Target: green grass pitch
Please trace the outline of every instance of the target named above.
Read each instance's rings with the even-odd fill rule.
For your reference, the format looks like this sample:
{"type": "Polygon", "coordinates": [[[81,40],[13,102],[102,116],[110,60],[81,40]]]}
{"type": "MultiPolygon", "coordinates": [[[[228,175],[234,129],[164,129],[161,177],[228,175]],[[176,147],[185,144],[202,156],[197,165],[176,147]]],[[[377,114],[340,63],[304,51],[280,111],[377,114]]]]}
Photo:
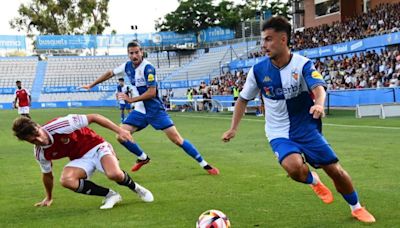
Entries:
{"type": "MultiPolygon", "coordinates": [[[[152,159],[151,163],[130,176],[152,191],[155,198],[154,203],[145,203],[129,190],[110,181],[102,174],[96,173],[93,178],[96,183],[109,187],[121,193],[123,201],[111,210],[99,210],[102,198],[77,194],[62,187],[58,182],[62,168],[69,161],[65,159],[54,161],[55,188],[53,205],[48,208],[37,208],[32,205],[43,199],[44,193],[40,170],[33,156],[32,145],[17,140],[11,133],[11,123],[17,115],[15,110],[9,111],[2,110],[0,116],[0,227],[174,227],[194,227],[198,216],[204,211],[210,209],[220,209],[230,218],[233,227],[361,227],[365,226],[351,217],[349,207],[335,190],[328,177],[319,170],[320,177],[334,193],[335,201],[329,205],[323,204],[314,194],[308,186],[297,183],[288,178],[276,160],[265,138],[263,118],[251,116],[244,117],[239,132],[234,140],[226,144],[221,142],[220,137],[230,124],[230,114],[180,113],[170,114],[183,137],[189,139],[200,151],[206,160],[220,169],[221,176],[210,176],[197,164],[179,148],[170,142],[161,131],[156,131],[149,127],[133,136],[152,159]]],[[[400,153],[399,149],[400,123],[399,118],[381,120],[376,118],[354,119],[354,111],[334,111],[324,121],[324,134],[337,153],[343,167],[349,172],[358,191],[362,203],[375,215],[377,222],[373,227],[399,227],[400,177],[400,153]]],[[[110,108],[88,108],[86,109],[54,109],[32,110],[31,115],[37,122],[42,123],[55,117],[73,113],[100,113],[118,123],[119,117],[119,110],[110,108]]],[[[92,128],[112,143],[119,157],[121,168],[129,171],[136,158],[121,146],[115,139],[114,133],[93,124],[92,128]]]]}

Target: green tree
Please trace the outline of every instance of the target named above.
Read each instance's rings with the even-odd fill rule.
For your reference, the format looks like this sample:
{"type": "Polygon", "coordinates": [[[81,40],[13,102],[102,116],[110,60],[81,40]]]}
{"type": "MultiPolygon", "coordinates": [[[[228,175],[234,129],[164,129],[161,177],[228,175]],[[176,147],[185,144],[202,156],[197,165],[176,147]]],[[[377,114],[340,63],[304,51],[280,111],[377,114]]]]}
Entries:
{"type": "Polygon", "coordinates": [[[241,20],[240,13],[240,8],[235,6],[233,2],[228,0],[222,0],[215,8],[217,18],[216,23],[216,25],[227,28],[233,28],[239,24],[241,20]]]}
{"type": "Polygon", "coordinates": [[[165,31],[186,32],[190,31],[197,32],[201,30],[209,27],[215,25],[217,18],[217,14],[215,8],[212,4],[212,0],[180,0],[178,8],[174,11],[166,15],[163,19],[159,19],[156,24],[156,29],[160,31],[165,31]]]}
{"type": "Polygon", "coordinates": [[[102,34],[106,27],[110,26],[108,19],[108,6],[109,0],[32,0],[31,2],[19,5],[18,14],[20,15],[9,21],[11,28],[21,31],[25,31],[30,36],[38,33],[42,34],[59,35],[95,34],[102,34]]]}
{"type": "Polygon", "coordinates": [[[162,19],[160,18],[156,23],[156,30],[163,31],[174,31],[178,32],[199,31],[211,26],[219,26],[233,29],[241,22],[256,19],[257,15],[261,16],[265,10],[270,10],[273,15],[281,15],[289,19],[290,19],[290,1],[284,2],[281,0],[246,0],[244,3],[236,5],[230,0],[222,0],[217,5],[213,5],[213,0],[179,0],[179,7],[174,11],[168,14],[162,19]]]}
{"type": "Polygon", "coordinates": [[[243,21],[256,18],[257,15],[262,16],[263,12],[267,10],[270,10],[272,15],[274,16],[279,15],[285,17],[286,17],[289,21],[291,17],[290,12],[291,2],[290,0],[285,2],[281,0],[246,0],[245,4],[239,6],[241,9],[241,13],[242,21],[243,21]]]}

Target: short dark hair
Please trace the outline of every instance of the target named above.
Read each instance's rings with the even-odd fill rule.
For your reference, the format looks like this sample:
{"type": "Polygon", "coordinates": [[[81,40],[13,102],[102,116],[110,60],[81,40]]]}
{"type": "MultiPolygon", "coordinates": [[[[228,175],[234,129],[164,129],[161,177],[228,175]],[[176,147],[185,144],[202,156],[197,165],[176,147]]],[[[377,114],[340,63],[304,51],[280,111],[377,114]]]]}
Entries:
{"type": "Polygon", "coordinates": [[[16,82],[17,85],[17,83],[21,83],[20,79],[19,81],[18,79],[16,82]]]}
{"type": "Polygon", "coordinates": [[[124,78],[119,78],[118,81],[120,81],[124,82],[124,78]]]}
{"type": "Polygon", "coordinates": [[[34,136],[35,136],[39,134],[37,128],[39,125],[29,118],[25,117],[19,117],[14,120],[12,129],[14,133],[15,136],[20,140],[25,140],[29,138],[27,137],[34,136]]]}
{"type": "Polygon", "coordinates": [[[281,16],[274,16],[276,17],[272,17],[268,20],[263,23],[262,27],[262,31],[264,31],[267,29],[273,29],[277,32],[285,32],[287,36],[287,43],[288,47],[290,45],[291,33],[291,25],[286,18],[285,18],[281,16]]]}
{"type": "Polygon", "coordinates": [[[131,41],[127,44],[127,48],[132,47],[140,47],[138,48],[142,49],[140,43],[138,41],[134,40],[131,41]]]}

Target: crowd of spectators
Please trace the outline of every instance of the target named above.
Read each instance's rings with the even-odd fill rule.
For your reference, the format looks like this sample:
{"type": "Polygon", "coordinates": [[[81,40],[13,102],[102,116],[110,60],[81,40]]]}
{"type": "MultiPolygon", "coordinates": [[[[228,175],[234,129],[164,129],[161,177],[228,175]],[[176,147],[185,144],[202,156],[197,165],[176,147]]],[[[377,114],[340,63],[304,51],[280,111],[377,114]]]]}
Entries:
{"type": "Polygon", "coordinates": [[[372,88],[393,87],[400,86],[399,79],[400,81],[400,48],[398,47],[395,49],[388,49],[382,50],[380,54],[374,51],[363,52],[349,56],[342,56],[335,59],[328,57],[323,60],[317,59],[314,63],[317,69],[323,76],[328,85],[328,89],[336,90],[351,89],[372,88]]]}
{"type": "MultiPolygon", "coordinates": [[[[322,59],[316,59],[314,62],[316,68],[323,76],[327,84],[329,90],[357,89],[366,88],[372,88],[393,87],[400,86],[400,46],[399,46],[388,49],[382,49],[379,54],[375,50],[357,53],[350,55],[343,55],[336,58],[329,57],[322,59]]],[[[235,85],[240,91],[242,88],[247,76],[241,71],[237,71],[233,73],[228,72],[216,78],[211,81],[210,92],[211,95],[228,95],[232,94],[232,89],[235,85]]]]}
{"type": "Polygon", "coordinates": [[[298,50],[323,46],[349,41],[366,38],[371,36],[400,31],[400,3],[391,4],[385,3],[387,4],[381,4],[367,12],[351,18],[348,18],[341,22],[336,22],[329,25],[325,24],[320,26],[307,28],[302,31],[296,31],[292,36],[292,46],[293,50],[298,50]]]}

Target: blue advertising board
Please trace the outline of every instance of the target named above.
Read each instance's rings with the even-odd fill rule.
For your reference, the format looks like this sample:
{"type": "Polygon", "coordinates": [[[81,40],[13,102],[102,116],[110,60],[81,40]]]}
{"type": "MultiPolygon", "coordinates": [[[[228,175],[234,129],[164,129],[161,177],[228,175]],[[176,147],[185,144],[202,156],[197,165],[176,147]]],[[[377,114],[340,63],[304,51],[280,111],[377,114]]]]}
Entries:
{"type": "Polygon", "coordinates": [[[217,27],[213,27],[211,28],[210,28],[200,31],[198,38],[198,42],[205,42],[205,43],[233,39],[235,38],[235,33],[233,30],[225,28],[217,27]]]}
{"type": "Polygon", "coordinates": [[[0,35],[0,49],[26,49],[26,41],[25,36],[15,35],[0,35]]]}
{"type": "Polygon", "coordinates": [[[115,85],[96,85],[95,87],[91,88],[91,90],[82,89],[82,88],[75,86],[64,86],[46,87],[42,88],[42,93],[46,93],[44,94],[51,93],[65,93],[84,92],[112,92],[116,91],[117,86],[115,85]]]}
{"type": "Polygon", "coordinates": [[[14,94],[16,89],[14,88],[0,88],[0,94],[14,94]]]}
{"type": "MultiPolygon", "coordinates": [[[[180,45],[188,43],[197,43],[196,33],[191,32],[187,33],[179,33],[167,31],[165,32],[138,34],[128,34],[106,35],[42,35],[37,37],[36,44],[37,49],[74,49],[97,48],[126,48],[128,42],[138,39],[142,46],[157,46],[180,45]]],[[[201,31],[198,37],[202,42],[211,42],[235,38],[235,34],[233,30],[221,28],[222,27],[213,27],[205,30],[201,31]]]]}

